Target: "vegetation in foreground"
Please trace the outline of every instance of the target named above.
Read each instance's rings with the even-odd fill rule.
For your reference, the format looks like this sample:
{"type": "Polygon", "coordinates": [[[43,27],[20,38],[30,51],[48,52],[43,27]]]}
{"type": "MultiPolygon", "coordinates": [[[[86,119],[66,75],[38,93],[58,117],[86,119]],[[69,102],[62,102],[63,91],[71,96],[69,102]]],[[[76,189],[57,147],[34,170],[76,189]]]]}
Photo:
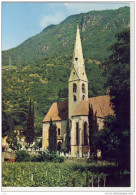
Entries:
{"type": "Polygon", "coordinates": [[[115,164],[113,163],[104,162],[92,163],[60,163],[50,163],[45,162],[41,163],[37,162],[25,162],[5,163],[5,161],[2,165],[2,186],[5,187],[105,187],[129,187],[129,177],[130,177],[129,173],[125,171],[121,174],[119,172],[115,164]]]}

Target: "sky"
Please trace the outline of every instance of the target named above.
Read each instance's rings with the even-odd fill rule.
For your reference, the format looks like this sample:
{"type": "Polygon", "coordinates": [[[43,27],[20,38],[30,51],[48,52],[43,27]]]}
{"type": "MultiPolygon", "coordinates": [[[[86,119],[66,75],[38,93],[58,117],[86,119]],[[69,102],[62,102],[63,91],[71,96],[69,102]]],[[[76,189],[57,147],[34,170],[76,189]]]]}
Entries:
{"type": "Polygon", "coordinates": [[[113,3],[109,2],[109,3],[71,3],[70,2],[66,3],[64,2],[60,3],[54,2],[55,3],[51,3],[43,2],[45,3],[35,2],[2,2],[1,8],[2,12],[2,20],[1,18],[2,23],[1,27],[2,37],[2,50],[6,50],[17,46],[23,42],[27,39],[39,33],[46,27],[51,24],[58,24],[68,17],[68,16],[76,14],[85,13],[89,11],[96,10],[116,9],[120,7],[129,6],[131,5],[128,3],[116,3],[118,2],[113,3]]]}

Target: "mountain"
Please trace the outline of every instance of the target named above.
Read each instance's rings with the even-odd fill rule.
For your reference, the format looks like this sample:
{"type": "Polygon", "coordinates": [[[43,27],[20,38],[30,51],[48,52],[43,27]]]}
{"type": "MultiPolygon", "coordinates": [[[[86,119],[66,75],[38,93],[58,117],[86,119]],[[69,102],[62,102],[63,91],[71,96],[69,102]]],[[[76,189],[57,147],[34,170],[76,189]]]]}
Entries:
{"type": "Polygon", "coordinates": [[[129,25],[129,19],[130,11],[129,7],[124,7],[116,10],[93,11],[76,15],[72,15],[59,24],[57,25],[51,25],[46,28],[40,33],[35,36],[30,38],[20,45],[18,47],[2,52],[2,65],[6,67],[9,63],[9,59],[11,56],[11,64],[16,66],[21,65],[25,66],[30,62],[38,59],[42,59],[46,57],[62,56],[67,55],[72,56],[75,37],[76,29],[76,21],[79,21],[81,31],[81,35],[84,54],[84,57],[100,61],[109,56],[109,52],[106,50],[109,45],[115,41],[115,34],[119,31],[125,27],[129,25]]]}
{"type": "Polygon", "coordinates": [[[110,51],[106,49],[116,41],[115,34],[125,28],[129,26],[130,18],[130,8],[125,7],[115,10],[93,11],[71,16],[66,19],[58,25],[51,25],[44,29],[42,32],[35,36],[30,38],[20,45],[18,47],[2,52],[2,118],[3,134],[8,130],[13,130],[16,126],[20,126],[25,129],[26,127],[27,116],[29,104],[29,100],[31,97],[35,110],[35,130],[37,135],[41,135],[42,126],[41,123],[44,116],[47,112],[53,102],[58,101],[68,101],[68,84],[67,82],[70,74],[70,70],[72,63],[72,58],[76,33],[76,22],[79,21],[81,31],[81,35],[86,71],[89,82],[89,97],[106,94],[105,84],[107,76],[103,75],[103,70],[101,66],[101,62],[110,55],[110,51]]]}

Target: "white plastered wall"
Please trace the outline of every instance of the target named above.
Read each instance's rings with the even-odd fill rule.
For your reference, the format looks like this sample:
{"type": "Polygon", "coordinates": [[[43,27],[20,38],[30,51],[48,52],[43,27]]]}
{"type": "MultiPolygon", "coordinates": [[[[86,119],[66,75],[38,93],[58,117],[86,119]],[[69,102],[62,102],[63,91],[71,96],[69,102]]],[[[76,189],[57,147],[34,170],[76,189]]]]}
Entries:
{"type": "MultiPolygon", "coordinates": [[[[49,139],[48,141],[49,135],[49,130],[50,122],[47,122],[43,123],[42,138],[42,148],[46,148],[45,149],[49,146],[49,139]]],[[[61,121],[53,121],[54,125],[55,123],[57,127],[57,136],[58,134],[58,128],[60,128],[60,137],[64,138],[63,139],[63,143],[62,146],[64,149],[65,145],[66,130],[67,121],[65,120],[61,121]]]]}
{"type": "MultiPolygon", "coordinates": [[[[71,124],[72,122],[71,127],[71,154],[74,155],[78,152],[80,157],[81,156],[82,156],[81,152],[82,150],[82,146],[84,146],[84,123],[87,122],[87,126],[88,142],[89,145],[89,129],[88,120],[88,116],[74,116],[76,117],[72,117],[71,124]],[[77,121],[79,124],[79,146],[76,145],[76,125],[77,121]]],[[[98,129],[100,130],[103,128],[104,122],[103,124],[104,119],[103,118],[99,118],[98,116],[97,121],[98,125],[98,129]]]]}

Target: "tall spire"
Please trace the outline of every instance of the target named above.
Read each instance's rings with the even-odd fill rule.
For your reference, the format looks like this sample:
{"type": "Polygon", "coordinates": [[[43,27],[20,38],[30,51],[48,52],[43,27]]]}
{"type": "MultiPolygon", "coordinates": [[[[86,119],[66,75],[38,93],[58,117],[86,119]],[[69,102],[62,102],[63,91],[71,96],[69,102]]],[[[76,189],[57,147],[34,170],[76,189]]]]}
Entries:
{"type": "MultiPolygon", "coordinates": [[[[75,73],[77,75],[77,79],[83,80],[88,82],[88,80],[85,72],[85,68],[83,55],[81,42],[80,35],[80,31],[79,26],[77,21],[77,28],[76,37],[74,49],[73,56],[72,68],[71,71],[74,67],[75,73]]],[[[72,71],[69,79],[69,81],[72,81],[74,79],[72,75],[72,71]]]]}
{"type": "Polygon", "coordinates": [[[74,66],[83,66],[84,64],[83,54],[82,49],[81,41],[80,36],[80,31],[78,21],[77,22],[77,28],[76,37],[74,50],[73,57],[73,62],[74,66]]]}
{"type": "Polygon", "coordinates": [[[77,106],[81,100],[88,101],[88,82],[87,75],[86,75],[84,62],[82,48],[80,36],[80,32],[78,24],[78,21],[77,24],[77,28],[75,44],[73,55],[73,59],[70,76],[68,83],[69,81],[69,87],[68,85],[69,91],[69,107],[68,105],[69,113],[69,119],[71,119],[72,115],[74,112],[77,106]]]}

